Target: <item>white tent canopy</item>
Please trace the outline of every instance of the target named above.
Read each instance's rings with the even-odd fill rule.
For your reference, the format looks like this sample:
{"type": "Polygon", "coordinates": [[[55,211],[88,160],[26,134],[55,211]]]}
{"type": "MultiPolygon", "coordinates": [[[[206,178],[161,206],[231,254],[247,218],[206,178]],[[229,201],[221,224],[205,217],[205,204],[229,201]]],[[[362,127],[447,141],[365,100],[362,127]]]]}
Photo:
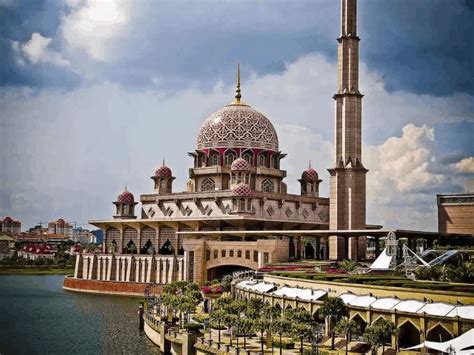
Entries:
{"type": "Polygon", "coordinates": [[[414,350],[423,348],[427,348],[439,351],[446,353],[465,354],[474,354],[474,329],[470,329],[470,330],[458,337],[448,341],[444,342],[438,342],[426,341],[418,345],[405,349],[406,350],[414,350]]]}
{"type": "Polygon", "coordinates": [[[372,270],[389,270],[394,256],[389,256],[387,253],[387,248],[385,248],[371,265],[369,268],[372,270]]]}

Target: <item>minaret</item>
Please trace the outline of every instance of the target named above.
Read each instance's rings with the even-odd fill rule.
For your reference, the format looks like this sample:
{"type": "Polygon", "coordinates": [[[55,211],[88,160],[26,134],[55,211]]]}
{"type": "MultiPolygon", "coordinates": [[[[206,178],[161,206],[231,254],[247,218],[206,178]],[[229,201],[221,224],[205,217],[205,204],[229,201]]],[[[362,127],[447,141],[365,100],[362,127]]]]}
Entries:
{"type": "MultiPolygon", "coordinates": [[[[366,225],[366,170],[362,164],[361,147],[361,115],[362,95],[359,90],[359,38],[357,34],[357,0],[341,0],[341,34],[338,40],[338,92],[334,95],[335,105],[335,159],[333,168],[329,169],[330,176],[330,230],[338,230],[365,229],[366,225]]],[[[336,259],[365,257],[365,241],[361,238],[360,242],[364,243],[357,248],[355,239],[350,241],[342,237],[330,237],[330,259],[336,259]]]]}

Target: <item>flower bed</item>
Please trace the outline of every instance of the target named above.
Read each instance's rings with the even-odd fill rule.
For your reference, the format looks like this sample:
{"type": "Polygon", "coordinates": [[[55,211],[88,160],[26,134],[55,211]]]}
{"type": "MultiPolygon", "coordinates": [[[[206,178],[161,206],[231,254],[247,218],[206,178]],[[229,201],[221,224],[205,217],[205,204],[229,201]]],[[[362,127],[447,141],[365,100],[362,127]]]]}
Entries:
{"type": "Polygon", "coordinates": [[[209,298],[217,298],[221,296],[223,292],[223,289],[221,285],[219,284],[216,284],[212,285],[208,285],[210,286],[205,285],[201,287],[201,291],[204,297],[209,298]]]}

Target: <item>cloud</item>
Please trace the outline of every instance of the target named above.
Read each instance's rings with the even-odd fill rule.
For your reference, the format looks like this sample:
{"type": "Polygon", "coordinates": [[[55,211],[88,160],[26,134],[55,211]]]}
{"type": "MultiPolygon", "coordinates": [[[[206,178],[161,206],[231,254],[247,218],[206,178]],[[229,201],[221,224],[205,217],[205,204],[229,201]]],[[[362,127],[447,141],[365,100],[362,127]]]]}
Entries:
{"type": "MultiPolygon", "coordinates": [[[[41,220],[63,217],[80,223],[93,218],[109,218],[113,212],[111,203],[126,182],[135,196],[152,191],[151,173],[164,157],[177,178],[174,184],[174,191],[184,191],[191,162],[185,154],[195,148],[196,135],[201,124],[210,114],[232,100],[234,88],[231,82],[224,83],[217,81],[208,91],[193,87],[172,94],[159,88],[128,89],[113,83],[92,84],[69,92],[50,90],[5,90],[0,95],[1,120],[0,179],[0,215],[9,214],[24,221],[26,226],[41,220]],[[48,209],[43,208],[47,200],[48,209]]],[[[432,122],[446,122],[444,129],[449,131],[449,122],[458,120],[472,121],[473,117],[463,105],[465,99],[460,96],[439,97],[421,96],[401,92],[387,93],[379,75],[362,66],[364,102],[364,163],[370,171],[367,176],[368,222],[406,228],[436,229],[436,192],[462,191],[463,176],[448,164],[440,163],[440,156],[451,152],[439,150],[432,122]]],[[[328,196],[329,176],[326,170],[333,165],[333,145],[334,105],[331,95],[335,91],[336,65],[320,55],[310,55],[288,64],[284,72],[259,76],[253,73],[242,84],[243,100],[268,116],[276,126],[280,140],[280,149],[289,155],[281,162],[289,174],[286,180],[290,192],[299,193],[298,179],[310,160],[322,179],[321,196],[328,196]]]]}
{"type": "Polygon", "coordinates": [[[474,157],[471,156],[463,159],[455,164],[454,165],[454,166],[458,172],[465,173],[474,173],[474,157]]]}
{"type": "Polygon", "coordinates": [[[12,41],[12,47],[17,55],[17,60],[19,64],[25,64],[25,61],[34,64],[46,63],[62,67],[65,67],[70,65],[69,61],[64,58],[62,54],[51,49],[51,44],[52,38],[44,37],[39,33],[34,32],[29,40],[23,44],[16,41],[12,41]]]}
{"type": "Polygon", "coordinates": [[[88,0],[84,1],[69,1],[69,12],[63,16],[60,31],[64,40],[69,47],[73,50],[79,49],[84,51],[93,59],[97,61],[106,61],[112,54],[111,50],[114,44],[113,40],[120,36],[121,32],[129,21],[130,2],[115,0],[103,0],[99,1],[88,0]]]}

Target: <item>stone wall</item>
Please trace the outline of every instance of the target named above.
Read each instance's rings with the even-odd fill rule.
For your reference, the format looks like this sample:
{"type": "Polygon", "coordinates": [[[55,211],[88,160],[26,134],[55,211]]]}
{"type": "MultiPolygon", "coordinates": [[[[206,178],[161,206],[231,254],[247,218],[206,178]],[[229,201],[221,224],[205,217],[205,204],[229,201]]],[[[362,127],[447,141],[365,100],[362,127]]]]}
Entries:
{"type": "MultiPolygon", "coordinates": [[[[77,279],[72,277],[66,276],[64,280],[63,287],[65,290],[79,292],[92,293],[107,294],[142,297],[144,296],[145,287],[149,284],[145,283],[133,283],[109,281],[89,280],[77,279]]],[[[161,285],[154,288],[155,291],[161,292],[161,285]]]]}

